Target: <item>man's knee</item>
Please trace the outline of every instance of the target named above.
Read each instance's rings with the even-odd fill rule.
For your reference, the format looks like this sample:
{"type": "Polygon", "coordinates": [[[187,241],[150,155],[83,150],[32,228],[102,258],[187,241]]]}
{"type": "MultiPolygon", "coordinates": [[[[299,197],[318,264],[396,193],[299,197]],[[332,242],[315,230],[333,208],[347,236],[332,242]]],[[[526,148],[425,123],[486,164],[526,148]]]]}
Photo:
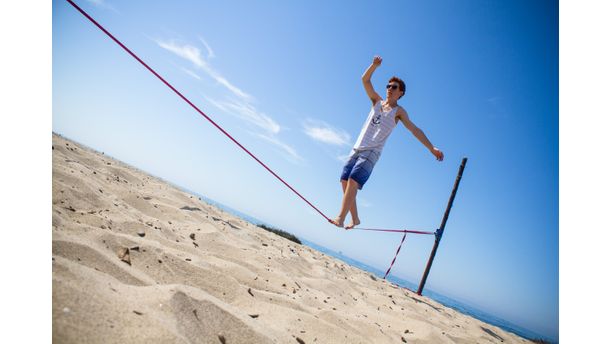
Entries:
{"type": "Polygon", "coordinates": [[[358,189],[359,189],[361,185],[355,180],[353,178],[349,178],[348,182],[350,186],[354,187],[358,189]]]}

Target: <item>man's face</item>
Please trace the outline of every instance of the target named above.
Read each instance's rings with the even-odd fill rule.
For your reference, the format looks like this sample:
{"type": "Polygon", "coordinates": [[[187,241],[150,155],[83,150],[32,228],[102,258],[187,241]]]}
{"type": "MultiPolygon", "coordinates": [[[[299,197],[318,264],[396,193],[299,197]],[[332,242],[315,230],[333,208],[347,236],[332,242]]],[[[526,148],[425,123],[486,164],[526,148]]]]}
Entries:
{"type": "Polygon", "coordinates": [[[402,93],[399,87],[399,83],[392,81],[394,82],[389,82],[386,87],[387,89],[387,98],[390,99],[398,100],[402,93]]]}

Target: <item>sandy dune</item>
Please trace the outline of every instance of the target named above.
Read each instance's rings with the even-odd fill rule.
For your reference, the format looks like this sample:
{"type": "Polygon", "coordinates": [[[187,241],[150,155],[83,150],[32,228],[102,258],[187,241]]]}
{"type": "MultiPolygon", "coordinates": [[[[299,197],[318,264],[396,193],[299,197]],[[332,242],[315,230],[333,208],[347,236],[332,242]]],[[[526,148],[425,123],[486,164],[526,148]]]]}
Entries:
{"type": "Polygon", "coordinates": [[[54,134],[52,191],[53,341],[59,343],[408,343],[524,343],[529,341],[448,308],[434,301],[393,285],[310,248],[296,244],[222,211],[163,181],[118,161],[54,134]]]}

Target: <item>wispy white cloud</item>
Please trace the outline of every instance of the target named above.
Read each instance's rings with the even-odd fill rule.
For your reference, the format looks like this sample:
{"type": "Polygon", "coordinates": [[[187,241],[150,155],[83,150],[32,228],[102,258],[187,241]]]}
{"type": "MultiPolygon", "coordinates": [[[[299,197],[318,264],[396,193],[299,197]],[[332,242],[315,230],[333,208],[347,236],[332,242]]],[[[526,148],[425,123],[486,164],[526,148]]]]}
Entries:
{"type": "Polygon", "coordinates": [[[273,144],[282,149],[283,152],[289,157],[289,161],[295,163],[300,163],[304,161],[304,160],[297,152],[294,148],[286,144],[275,137],[267,135],[252,133],[254,135],[268,142],[273,144]]]}
{"type": "Polygon", "coordinates": [[[203,69],[208,68],[206,61],[201,57],[200,51],[198,48],[188,45],[180,45],[172,41],[165,41],[157,40],[156,43],[161,47],[189,61],[195,65],[195,66],[203,69]]]}
{"type": "Polygon", "coordinates": [[[327,144],[339,146],[345,146],[350,144],[350,135],[343,130],[337,129],[326,123],[322,121],[310,119],[306,119],[302,124],[303,128],[303,132],[316,141],[321,142],[327,144]]]}
{"type": "Polygon", "coordinates": [[[255,107],[248,103],[237,101],[218,101],[204,95],[203,96],[206,100],[218,108],[229,114],[236,116],[253,124],[265,130],[270,134],[275,134],[279,133],[281,129],[280,125],[267,115],[258,111],[255,107]]]}
{"type": "Polygon", "coordinates": [[[224,77],[212,70],[210,70],[206,72],[218,82],[225,86],[228,89],[236,95],[248,101],[253,99],[253,97],[232,84],[224,77]]]}
{"type": "Polygon", "coordinates": [[[183,67],[179,67],[182,71],[194,78],[198,80],[202,80],[200,79],[202,78],[193,71],[183,67]]]}
{"type": "MultiPolygon", "coordinates": [[[[228,114],[235,116],[245,122],[264,130],[264,133],[251,133],[252,135],[269,143],[278,148],[289,161],[293,163],[302,163],[304,160],[294,148],[280,140],[277,135],[281,130],[281,126],[272,118],[259,110],[251,104],[256,99],[233,84],[219,72],[212,68],[207,59],[215,58],[215,53],[210,46],[203,38],[199,37],[199,39],[206,49],[208,57],[204,58],[201,50],[197,47],[187,44],[182,44],[172,40],[165,40],[153,39],[162,48],[188,61],[199,70],[204,72],[217,82],[222,85],[234,95],[228,96],[226,100],[217,100],[205,95],[202,95],[207,102],[218,108],[228,114]]],[[[179,67],[182,71],[195,78],[201,80],[200,76],[195,72],[189,69],[183,67],[179,67]]]]}
{"type": "Polygon", "coordinates": [[[346,163],[348,160],[351,154],[349,153],[350,154],[336,156],[336,159],[341,162],[344,163],[346,163]]]}
{"type": "Polygon", "coordinates": [[[208,58],[210,59],[215,57],[215,55],[212,49],[209,45],[203,38],[199,37],[199,39],[206,48],[208,52],[208,58]]]}
{"type": "Polygon", "coordinates": [[[210,66],[202,56],[200,51],[197,47],[186,44],[180,44],[173,41],[168,41],[156,40],[156,43],[161,47],[191,62],[196,67],[204,71],[205,72],[216,81],[225,87],[237,96],[244,100],[249,101],[253,99],[253,97],[234,85],[221,74],[210,66]]]}
{"type": "Polygon", "coordinates": [[[90,3],[98,7],[114,11],[114,12],[119,13],[114,7],[104,0],[86,0],[90,3]]]}

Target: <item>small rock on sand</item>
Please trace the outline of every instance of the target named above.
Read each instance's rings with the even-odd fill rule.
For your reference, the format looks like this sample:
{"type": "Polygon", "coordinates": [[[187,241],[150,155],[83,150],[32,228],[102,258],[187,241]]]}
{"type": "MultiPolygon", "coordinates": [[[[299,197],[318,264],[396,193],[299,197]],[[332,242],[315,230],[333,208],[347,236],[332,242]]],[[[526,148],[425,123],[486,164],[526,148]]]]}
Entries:
{"type": "Polygon", "coordinates": [[[121,260],[125,262],[129,265],[131,266],[131,262],[128,248],[121,248],[118,252],[118,256],[121,260]]]}

